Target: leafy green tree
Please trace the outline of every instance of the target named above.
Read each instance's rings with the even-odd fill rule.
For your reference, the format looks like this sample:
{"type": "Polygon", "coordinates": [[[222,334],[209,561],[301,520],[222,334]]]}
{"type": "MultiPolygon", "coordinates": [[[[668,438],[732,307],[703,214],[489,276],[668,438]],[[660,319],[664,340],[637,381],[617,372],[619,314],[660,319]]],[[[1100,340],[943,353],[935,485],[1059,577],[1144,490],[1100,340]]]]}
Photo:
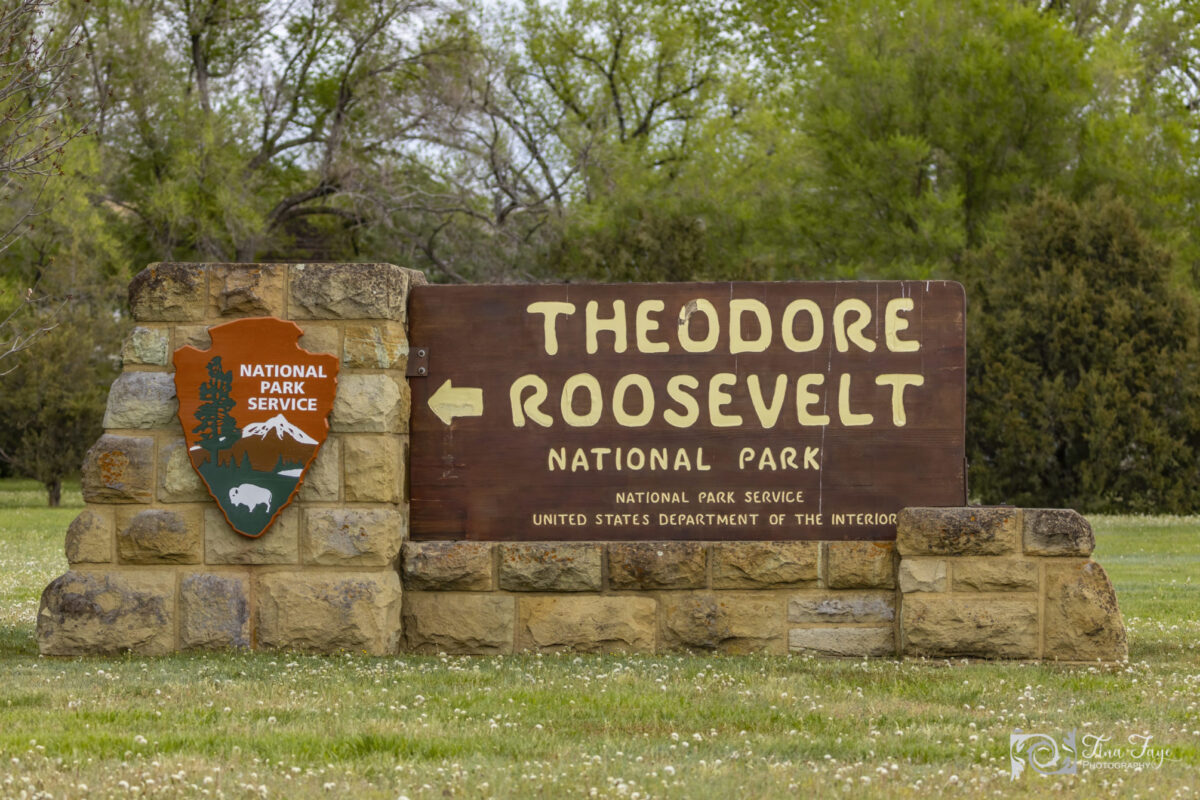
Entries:
{"type": "Polygon", "coordinates": [[[859,1],[826,5],[812,36],[809,61],[790,99],[808,158],[799,164],[799,189],[791,210],[799,234],[811,243],[813,261],[833,273],[916,276],[933,267],[952,263],[965,247],[977,245],[988,218],[1009,203],[1030,199],[1038,187],[1050,185],[1071,165],[1079,116],[1087,101],[1090,75],[1083,44],[1056,17],[1040,13],[1034,5],[993,0],[949,4],[930,0],[859,1]]]}
{"type": "Polygon", "coordinates": [[[126,292],[128,266],[124,254],[120,215],[94,199],[94,181],[99,165],[99,147],[93,136],[76,139],[60,158],[61,172],[45,185],[43,211],[24,220],[9,247],[0,256],[0,285],[30,288],[21,294],[25,301],[11,321],[14,335],[24,338],[41,329],[47,338],[12,357],[0,371],[11,368],[12,373],[0,377],[0,411],[7,423],[0,431],[0,449],[12,459],[0,458],[0,465],[44,481],[54,502],[60,478],[77,474],[84,452],[99,434],[108,388],[115,374],[122,337],[128,323],[120,311],[126,292]]]}
{"type": "Polygon", "coordinates": [[[49,505],[56,508],[60,504],[62,480],[78,473],[85,453],[100,435],[108,387],[119,372],[113,352],[102,344],[111,340],[112,317],[94,313],[81,298],[58,310],[50,326],[22,355],[16,367],[4,377],[0,400],[0,417],[5,420],[5,430],[0,436],[0,458],[16,473],[36,479],[46,487],[49,505]]]}
{"type": "Polygon", "coordinates": [[[94,69],[80,82],[97,112],[97,134],[105,148],[104,201],[123,210],[134,236],[135,262],[162,259],[222,260],[353,255],[355,232],[369,221],[363,190],[374,185],[379,164],[388,164],[407,141],[414,116],[408,97],[426,58],[455,39],[455,11],[431,0],[305,0],[295,3],[276,0],[99,0],[89,4],[84,30],[94,69]]]}
{"type": "Polygon", "coordinates": [[[0,252],[10,243],[22,223],[45,206],[43,192],[49,179],[60,171],[66,146],[87,130],[80,120],[72,87],[72,70],[78,67],[84,55],[79,40],[79,19],[75,14],[46,0],[0,0],[0,118],[0,197],[7,206],[7,219],[0,220],[0,252]]]}
{"type": "MultiPolygon", "coordinates": [[[[72,72],[83,59],[76,14],[45,0],[0,0],[0,119],[0,257],[17,241],[35,217],[46,212],[55,177],[62,173],[67,145],[88,131],[80,121],[71,87],[72,72]]],[[[0,268],[0,376],[15,368],[16,357],[52,325],[54,319],[36,308],[33,285],[0,268]]]]}
{"type": "Polygon", "coordinates": [[[1138,215],[1142,228],[1177,254],[1175,263],[1181,277],[1200,287],[1200,211],[1200,185],[1194,168],[1200,156],[1200,4],[1170,1],[1107,0],[1103,2],[1063,2],[1049,3],[1046,13],[1059,16],[1085,44],[1092,67],[1092,89],[1086,112],[1080,115],[1080,140],[1071,175],[1070,191],[1074,197],[1086,197],[1102,186],[1122,197],[1138,215]]]}
{"type": "Polygon", "coordinates": [[[967,425],[971,491],[985,501],[1109,511],[1193,513],[1200,508],[1200,315],[1195,298],[1172,282],[1171,254],[1151,242],[1124,201],[1105,196],[1079,205],[1046,193],[1009,213],[997,227],[994,238],[968,258],[969,337],[967,425]]]}
{"type": "MultiPolygon", "coordinates": [[[[470,277],[556,277],[583,273],[593,277],[618,278],[631,268],[621,240],[647,240],[646,230],[686,230],[692,220],[658,221],[647,191],[671,183],[692,157],[695,141],[715,111],[724,54],[718,43],[715,4],[699,3],[685,7],[659,0],[573,0],[561,6],[529,1],[512,13],[487,16],[478,25],[477,41],[466,56],[435,65],[430,77],[433,106],[421,131],[440,168],[431,171],[429,185],[402,210],[411,223],[414,210],[429,217],[428,237],[414,236],[438,279],[464,280],[470,277]],[[630,219],[626,212],[634,204],[642,206],[641,223],[630,219]],[[564,236],[598,241],[561,245],[564,236]],[[594,270],[588,260],[595,256],[607,262],[594,270]],[[608,266],[606,252],[624,263],[608,266]]],[[[649,251],[636,258],[649,271],[657,259],[649,251]]]]}

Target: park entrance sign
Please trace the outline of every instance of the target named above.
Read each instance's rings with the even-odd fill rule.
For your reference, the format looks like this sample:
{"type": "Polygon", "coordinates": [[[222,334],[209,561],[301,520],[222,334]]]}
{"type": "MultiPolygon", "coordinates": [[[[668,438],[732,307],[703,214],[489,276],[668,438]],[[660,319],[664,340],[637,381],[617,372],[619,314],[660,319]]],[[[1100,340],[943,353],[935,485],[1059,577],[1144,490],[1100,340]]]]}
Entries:
{"type": "Polygon", "coordinates": [[[410,297],[411,465],[411,534],[413,539],[544,540],[893,540],[902,507],[965,505],[965,296],[960,284],[941,281],[898,282],[740,283],[556,286],[417,286],[410,297]]]}
{"type": "Polygon", "coordinates": [[[1091,556],[1095,536],[1075,511],[964,505],[964,295],[958,284],[937,282],[428,287],[422,274],[391,264],[167,264],[149,265],[130,284],[131,331],[122,351],[124,370],[111,387],[101,435],[81,465],[84,508],[66,533],[67,571],[45,587],[38,613],[38,649],[46,655],[250,648],[331,653],[703,652],[1115,661],[1128,657],[1125,633],[1111,582],[1091,556]]]}
{"type": "Polygon", "coordinates": [[[176,390],[188,459],[234,530],[246,537],[260,537],[294,497],[328,433],[328,416],[333,407],[339,362],[335,356],[311,353],[297,346],[302,332],[296,323],[273,318],[252,318],[233,321],[210,329],[212,348],[202,351],[190,346],[178,349],[174,356],[176,390]]]}

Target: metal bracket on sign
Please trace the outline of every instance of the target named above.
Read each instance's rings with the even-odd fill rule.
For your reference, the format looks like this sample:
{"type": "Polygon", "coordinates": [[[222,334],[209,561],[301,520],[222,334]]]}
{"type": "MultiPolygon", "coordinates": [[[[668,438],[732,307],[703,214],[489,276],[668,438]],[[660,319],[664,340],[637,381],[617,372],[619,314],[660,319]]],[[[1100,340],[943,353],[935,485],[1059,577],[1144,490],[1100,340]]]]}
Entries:
{"type": "Polygon", "coordinates": [[[406,372],[406,377],[428,377],[429,373],[429,348],[422,346],[411,346],[410,348],[406,372]]]}

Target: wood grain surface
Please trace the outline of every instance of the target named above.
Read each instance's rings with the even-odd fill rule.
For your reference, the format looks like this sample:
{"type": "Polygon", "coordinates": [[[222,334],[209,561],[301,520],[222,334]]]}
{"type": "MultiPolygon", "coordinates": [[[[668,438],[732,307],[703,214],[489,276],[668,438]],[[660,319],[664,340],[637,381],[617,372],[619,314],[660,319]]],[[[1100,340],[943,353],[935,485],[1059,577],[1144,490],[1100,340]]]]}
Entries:
{"type": "Polygon", "coordinates": [[[428,351],[428,376],[412,377],[410,489],[412,539],[543,540],[692,540],[894,539],[894,515],[905,506],[965,505],[965,296],[957,282],[734,283],[624,285],[418,286],[412,292],[409,311],[411,349],[428,351]],[[623,337],[604,321],[624,318],[623,337]],[[591,402],[593,389],[600,399],[598,418],[591,402]],[[588,307],[598,323],[589,334],[588,307]]]}

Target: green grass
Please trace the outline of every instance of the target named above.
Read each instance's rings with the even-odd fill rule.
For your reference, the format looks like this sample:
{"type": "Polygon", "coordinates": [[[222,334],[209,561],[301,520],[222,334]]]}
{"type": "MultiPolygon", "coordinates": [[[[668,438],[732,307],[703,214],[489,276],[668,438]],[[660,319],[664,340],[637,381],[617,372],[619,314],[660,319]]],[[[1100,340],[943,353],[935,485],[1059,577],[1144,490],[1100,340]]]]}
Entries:
{"type": "Polygon", "coordinates": [[[185,655],[162,658],[39,659],[32,633],[40,589],[64,568],[62,536],[80,504],[77,487],[68,487],[64,509],[48,510],[35,484],[0,480],[0,797],[132,797],[425,797],[798,798],[830,796],[900,798],[940,797],[1200,797],[1200,519],[1096,517],[1098,559],[1114,579],[1130,634],[1131,662],[1117,667],[717,656],[311,657],[282,653],[185,655]],[[1160,769],[1087,771],[1074,777],[1009,779],[1009,735],[1015,728],[1057,734],[1071,729],[1113,737],[1106,747],[1122,746],[1130,734],[1148,734],[1171,753],[1160,769]]]}

